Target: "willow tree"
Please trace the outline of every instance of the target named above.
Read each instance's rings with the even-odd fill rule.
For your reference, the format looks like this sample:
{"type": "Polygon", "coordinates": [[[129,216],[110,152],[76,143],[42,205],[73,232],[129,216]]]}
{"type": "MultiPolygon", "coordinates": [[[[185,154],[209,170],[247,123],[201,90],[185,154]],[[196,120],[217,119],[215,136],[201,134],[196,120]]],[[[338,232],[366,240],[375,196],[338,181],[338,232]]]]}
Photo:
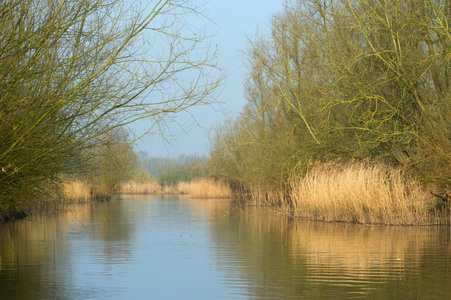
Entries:
{"type": "Polygon", "coordinates": [[[69,1],[41,0],[11,0],[0,1],[0,214],[8,214],[20,210],[25,201],[39,198],[40,193],[53,190],[52,183],[58,182],[61,174],[78,172],[88,164],[95,153],[94,149],[110,131],[127,126],[137,120],[146,120],[149,131],[155,126],[163,126],[166,119],[195,105],[211,103],[214,98],[212,94],[221,80],[221,72],[217,66],[215,50],[210,50],[205,36],[197,29],[187,23],[188,17],[200,17],[190,1],[180,0],[150,1],[144,6],[134,1],[100,0],[73,0],[69,1]]]}
{"type": "Polygon", "coordinates": [[[224,128],[219,129],[212,148],[212,162],[219,175],[232,180],[245,189],[258,190],[262,193],[283,195],[290,175],[294,168],[299,167],[299,161],[303,166],[320,151],[322,146],[321,139],[322,106],[319,99],[322,95],[322,86],[321,81],[324,74],[318,73],[321,68],[304,43],[306,33],[302,29],[302,20],[288,8],[274,16],[271,23],[271,32],[269,36],[262,36],[251,42],[247,53],[249,74],[248,80],[245,86],[247,103],[242,114],[235,121],[231,131],[224,128]]]}
{"type": "Polygon", "coordinates": [[[249,78],[246,88],[248,102],[243,113],[228,125],[219,128],[212,149],[212,165],[218,175],[245,187],[255,183],[263,188],[278,178],[282,188],[291,168],[305,170],[309,159],[328,160],[338,158],[379,160],[392,166],[404,168],[426,181],[451,187],[451,173],[448,167],[451,162],[451,107],[450,94],[451,30],[449,23],[451,16],[451,2],[445,1],[425,0],[421,1],[381,0],[352,1],[348,0],[287,0],[284,10],[273,18],[270,35],[251,42],[248,54],[250,63],[249,78]]]}
{"type": "Polygon", "coordinates": [[[253,51],[251,57],[263,70],[262,74],[267,83],[276,88],[279,97],[290,112],[288,119],[297,130],[301,143],[316,145],[309,155],[323,157],[342,156],[357,159],[369,157],[414,170],[428,181],[451,184],[451,174],[446,166],[450,163],[450,134],[451,124],[449,120],[450,104],[450,32],[449,21],[451,10],[449,1],[406,1],[384,0],[351,1],[347,0],[331,1],[318,0],[302,1],[287,1],[285,10],[273,22],[271,39],[262,43],[254,43],[253,47],[260,51],[253,51]]]}
{"type": "Polygon", "coordinates": [[[275,79],[265,66],[260,63],[264,60],[269,61],[277,56],[271,47],[278,42],[263,38],[256,43],[252,43],[249,49],[249,77],[245,85],[247,103],[244,110],[238,118],[231,120],[216,129],[216,135],[211,147],[211,167],[213,173],[232,184],[238,190],[243,191],[259,200],[267,200],[273,202],[279,202],[283,196],[285,184],[293,165],[297,162],[295,158],[300,146],[292,128],[297,125],[293,123],[292,110],[284,99],[285,88],[276,84],[281,82],[275,79]],[[267,59],[269,54],[275,54],[271,59],[267,59]]]}
{"type": "Polygon", "coordinates": [[[324,142],[330,148],[355,158],[378,157],[394,164],[416,169],[424,177],[435,182],[451,184],[451,174],[442,167],[450,162],[449,151],[450,147],[449,94],[450,72],[449,67],[450,35],[449,20],[451,11],[449,1],[351,1],[293,1],[290,11],[299,19],[303,46],[311,53],[320,67],[311,75],[326,74],[322,82],[327,87],[318,99],[322,104],[324,125],[322,129],[325,137],[324,142]]]}

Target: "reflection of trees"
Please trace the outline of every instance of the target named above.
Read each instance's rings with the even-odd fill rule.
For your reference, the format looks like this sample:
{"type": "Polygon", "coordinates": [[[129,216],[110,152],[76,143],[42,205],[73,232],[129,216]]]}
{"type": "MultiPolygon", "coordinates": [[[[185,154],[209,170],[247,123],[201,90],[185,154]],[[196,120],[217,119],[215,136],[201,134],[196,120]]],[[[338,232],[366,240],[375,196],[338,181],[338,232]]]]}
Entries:
{"type": "Polygon", "coordinates": [[[0,225],[0,294],[2,299],[35,299],[40,296],[35,292],[47,289],[51,293],[56,293],[56,288],[59,284],[55,281],[49,281],[48,278],[57,278],[55,265],[60,264],[65,264],[69,267],[67,252],[65,247],[57,247],[57,243],[65,239],[61,234],[65,231],[64,218],[60,215],[35,215],[32,222],[25,220],[0,225]]]}
{"type": "Polygon", "coordinates": [[[91,239],[101,243],[96,243],[98,248],[99,255],[107,262],[115,260],[118,256],[122,257],[130,254],[129,246],[135,230],[134,217],[133,218],[134,211],[123,207],[128,204],[127,201],[114,201],[110,203],[93,203],[86,205],[75,205],[71,215],[75,222],[80,222],[80,226],[76,226],[74,230],[81,231],[85,231],[91,239]]]}
{"type": "Polygon", "coordinates": [[[59,271],[70,274],[73,262],[69,260],[75,254],[71,253],[80,250],[76,244],[70,243],[68,236],[81,234],[82,237],[87,237],[97,242],[89,244],[107,264],[115,259],[128,256],[130,243],[135,229],[133,221],[135,211],[122,207],[128,203],[123,200],[109,203],[94,203],[74,206],[66,213],[36,215],[29,219],[4,224],[0,224],[0,298],[5,299],[30,299],[53,298],[64,298],[65,293],[64,289],[70,282],[60,282],[67,279],[67,276],[61,275],[59,271]]]}
{"type": "Polygon", "coordinates": [[[449,274],[450,265],[446,258],[451,249],[450,238],[450,228],[432,227],[384,227],[310,222],[256,212],[249,214],[217,214],[218,221],[210,223],[217,251],[216,256],[219,264],[225,268],[231,283],[236,279],[241,286],[246,286],[250,295],[254,295],[258,298],[269,298],[283,295],[287,298],[303,296],[308,298],[327,297],[345,295],[370,295],[379,298],[405,297],[409,298],[428,297],[451,294],[451,281],[449,274]]]}

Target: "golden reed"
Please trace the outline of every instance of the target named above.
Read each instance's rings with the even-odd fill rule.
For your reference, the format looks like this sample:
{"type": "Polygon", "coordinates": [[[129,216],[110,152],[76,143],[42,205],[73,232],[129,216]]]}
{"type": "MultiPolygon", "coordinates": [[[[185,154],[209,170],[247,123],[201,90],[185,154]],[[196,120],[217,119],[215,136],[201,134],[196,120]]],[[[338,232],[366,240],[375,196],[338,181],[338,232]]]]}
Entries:
{"type": "Polygon", "coordinates": [[[195,180],[188,183],[184,182],[179,183],[178,187],[179,193],[187,194],[191,197],[198,198],[228,198],[232,197],[232,192],[230,186],[226,183],[209,178],[202,178],[195,180]]]}
{"type": "Polygon", "coordinates": [[[359,163],[346,164],[332,163],[316,163],[303,178],[291,178],[291,197],[295,215],[316,220],[352,222],[374,224],[404,224],[402,225],[448,223],[449,217],[438,217],[434,210],[434,200],[431,194],[427,191],[416,181],[403,175],[401,171],[392,169],[379,164],[359,163]]]}
{"type": "Polygon", "coordinates": [[[63,193],[65,197],[66,200],[71,203],[83,202],[87,202],[91,200],[91,190],[87,183],[84,182],[80,180],[70,180],[72,181],[67,181],[63,183],[63,193]]]}
{"type": "Polygon", "coordinates": [[[128,182],[121,186],[121,193],[124,194],[152,194],[159,193],[161,192],[161,188],[159,184],[155,181],[151,181],[147,182],[128,182]]]}

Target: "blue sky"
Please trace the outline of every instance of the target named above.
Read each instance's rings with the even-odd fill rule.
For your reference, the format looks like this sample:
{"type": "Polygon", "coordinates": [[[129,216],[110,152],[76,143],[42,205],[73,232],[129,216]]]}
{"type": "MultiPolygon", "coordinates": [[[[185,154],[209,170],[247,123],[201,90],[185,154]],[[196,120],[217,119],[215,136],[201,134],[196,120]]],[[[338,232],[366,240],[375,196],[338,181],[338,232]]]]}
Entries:
{"type": "Polygon", "coordinates": [[[247,101],[245,101],[243,84],[246,78],[247,71],[244,65],[245,57],[243,53],[246,49],[248,37],[253,40],[256,34],[268,34],[272,16],[281,11],[283,7],[283,0],[209,0],[201,9],[213,22],[206,22],[205,27],[208,34],[214,34],[211,45],[218,45],[220,53],[220,66],[228,68],[230,74],[227,78],[220,97],[223,103],[221,111],[216,111],[212,108],[204,107],[196,108],[190,111],[195,117],[198,124],[188,120],[185,114],[180,115],[177,120],[184,127],[171,126],[172,135],[177,138],[170,143],[165,142],[163,138],[155,135],[144,138],[137,143],[138,150],[146,150],[151,157],[177,157],[181,154],[208,154],[209,146],[209,135],[213,134],[212,127],[224,121],[227,117],[238,115],[247,101]]]}

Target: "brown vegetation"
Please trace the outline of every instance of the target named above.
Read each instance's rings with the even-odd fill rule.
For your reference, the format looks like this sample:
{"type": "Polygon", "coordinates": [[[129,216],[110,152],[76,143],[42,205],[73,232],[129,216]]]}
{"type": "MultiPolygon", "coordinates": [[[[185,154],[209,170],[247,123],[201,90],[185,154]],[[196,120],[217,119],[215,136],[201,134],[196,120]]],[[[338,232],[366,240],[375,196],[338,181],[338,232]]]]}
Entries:
{"type": "Polygon", "coordinates": [[[221,181],[216,181],[210,178],[202,178],[189,182],[180,182],[178,186],[179,193],[187,194],[191,197],[196,198],[228,198],[232,197],[232,193],[231,189],[228,184],[221,181]]]}
{"type": "Polygon", "coordinates": [[[447,221],[434,218],[433,209],[436,201],[429,192],[416,181],[403,175],[401,171],[389,168],[380,164],[371,164],[361,162],[349,164],[326,163],[313,166],[303,178],[295,177],[291,180],[291,197],[295,215],[312,219],[330,221],[340,221],[375,224],[428,224],[447,221]]]}
{"type": "Polygon", "coordinates": [[[80,180],[73,180],[71,181],[66,181],[63,185],[63,191],[64,199],[69,202],[72,203],[80,203],[87,202],[91,200],[91,190],[88,184],[80,180]]]}
{"type": "Polygon", "coordinates": [[[155,194],[159,192],[161,192],[161,186],[155,181],[143,182],[139,182],[131,181],[122,185],[121,189],[121,193],[124,194],[155,194]]]}

